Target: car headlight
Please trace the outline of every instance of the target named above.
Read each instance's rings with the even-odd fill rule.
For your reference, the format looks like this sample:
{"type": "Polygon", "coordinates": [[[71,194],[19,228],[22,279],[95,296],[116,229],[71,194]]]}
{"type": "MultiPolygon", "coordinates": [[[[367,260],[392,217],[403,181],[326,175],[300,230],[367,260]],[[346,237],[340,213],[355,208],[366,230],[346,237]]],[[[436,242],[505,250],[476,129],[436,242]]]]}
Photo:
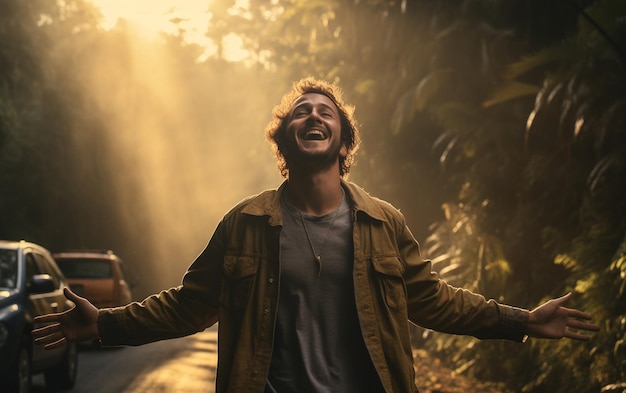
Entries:
{"type": "Polygon", "coordinates": [[[9,335],[9,331],[8,327],[5,323],[1,322],[0,323],[0,346],[3,346],[5,343],[9,335]]]}

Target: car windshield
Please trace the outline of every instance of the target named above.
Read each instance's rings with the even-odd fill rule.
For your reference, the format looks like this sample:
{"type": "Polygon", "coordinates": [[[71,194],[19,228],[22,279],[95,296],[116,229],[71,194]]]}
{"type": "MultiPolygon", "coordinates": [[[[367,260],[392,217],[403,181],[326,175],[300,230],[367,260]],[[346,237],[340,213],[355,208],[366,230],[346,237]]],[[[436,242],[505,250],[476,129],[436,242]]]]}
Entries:
{"type": "Polygon", "coordinates": [[[18,271],[17,263],[18,257],[17,250],[13,249],[0,249],[0,288],[7,288],[9,289],[16,288],[17,284],[17,269],[18,271]]]}
{"type": "Polygon", "coordinates": [[[81,278],[108,278],[112,277],[112,268],[109,260],[94,259],[88,258],[80,259],[82,258],[73,258],[69,259],[58,259],[56,260],[65,277],[78,279],[81,278]]]}

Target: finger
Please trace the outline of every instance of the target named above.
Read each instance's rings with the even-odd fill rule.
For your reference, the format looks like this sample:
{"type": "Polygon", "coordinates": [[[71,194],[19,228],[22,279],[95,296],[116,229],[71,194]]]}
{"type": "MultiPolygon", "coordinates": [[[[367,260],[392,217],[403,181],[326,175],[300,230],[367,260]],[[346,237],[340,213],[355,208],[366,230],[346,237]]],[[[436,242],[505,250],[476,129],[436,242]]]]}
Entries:
{"type": "Polygon", "coordinates": [[[573,309],[569,308],[561,307],[564,311],[566,311],[568,317],[572,318],[588,320],[592,319],[592,317],[590,314],[577,309],[573,309]]]}
{"type": "Polygon", "coordinates": [[[52,324],[37,328],[32,330],[32,335],[38,337],[48,335],[58,331],[60,331],[60,324],[58,323],[54,323],[56,324],[52,324]]]}
{"type": "Polygon", "coordinates": [[[561,306],[565,304],[570,300],[573,295],[572,292],[568,292],[568,293],[558,298],[552,299],[560,306],[561,306]]]}
{"type": "Polygon", "coordinates": [[[60,342],[58,341],[63,341],[67,342],[67,338],[60,332],[54,332],[45,336],[39,337],[34,340],[35,345],[45,345],[46,348],[49,344],[54,344],[60,342]]]}
{"type": "Polygon", "coordinates": [[[37,316],[33,319],[34,324],[35,323],[49,323],[51,322],[58,323],[61,318],[64,314],[65,313],[51,313],[53,314],[49,314],[37,316]]]}
{"type": "Polygon", "coordinates": [[[65,297],[75,303],[80,300],[84,299],[72,291],[67,287],[64,288],[64,293],[65,297]]]}
{"type": "Polygon", "coordinates": [[[567,322],[567,326],[570,328],[575,329],[590,331],[599,331],[600,327],[594,324],[588,323],[583,322],[578,320],[572,320],[567,322]]]}
{"type": "Polygon", "coordinates": [[[44,345],[44,348],[47,350],[59,348],[64,346],[67,344],[67,340],[66,337],[63,337],[58,340],[44,345]]]}
{"type": "Polygon", "coordinates": [[[564,337],[576,340],[583,341],[589,341],[590,337],[590,336],[585,335],[571,331],[567,330],[564,334],[564,337]]]}

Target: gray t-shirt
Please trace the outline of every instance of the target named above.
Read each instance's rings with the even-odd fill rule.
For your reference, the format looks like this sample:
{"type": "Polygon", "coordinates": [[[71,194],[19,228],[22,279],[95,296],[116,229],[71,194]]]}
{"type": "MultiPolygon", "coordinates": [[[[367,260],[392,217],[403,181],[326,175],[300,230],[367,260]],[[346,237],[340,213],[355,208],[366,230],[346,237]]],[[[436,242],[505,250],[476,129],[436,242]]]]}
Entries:
{"type": "Polygon", "coordinates": [[[345,197],[337,210],[321,217],[302,215],[285,197],[282,202],[283,228],[281,235],[280,259],[281,263],[280,289],[274,345],[266,392],[286,393],[327,392],[379,392],[383,391],[363,340],[356,310],[352,272],[353,268],[353,255],[351,211],[345,197]],[[312,249],[321,257],[319,263],[312,249]]]}

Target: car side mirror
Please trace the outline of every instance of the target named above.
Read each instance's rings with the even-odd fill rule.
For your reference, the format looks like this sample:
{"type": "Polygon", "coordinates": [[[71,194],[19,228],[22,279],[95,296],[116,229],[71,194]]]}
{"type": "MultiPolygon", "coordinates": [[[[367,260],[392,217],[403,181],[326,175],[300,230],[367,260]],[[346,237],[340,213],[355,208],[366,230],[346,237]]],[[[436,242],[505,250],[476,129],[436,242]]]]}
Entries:
{"type": "Polygon", "coordinates": [[[28,290],[30,294],[37,294],[53,292],[56,288],[55,289],[55,284],[53,278],[48,274],[38,274],[33,276],[28,284],[28,290]]]}

